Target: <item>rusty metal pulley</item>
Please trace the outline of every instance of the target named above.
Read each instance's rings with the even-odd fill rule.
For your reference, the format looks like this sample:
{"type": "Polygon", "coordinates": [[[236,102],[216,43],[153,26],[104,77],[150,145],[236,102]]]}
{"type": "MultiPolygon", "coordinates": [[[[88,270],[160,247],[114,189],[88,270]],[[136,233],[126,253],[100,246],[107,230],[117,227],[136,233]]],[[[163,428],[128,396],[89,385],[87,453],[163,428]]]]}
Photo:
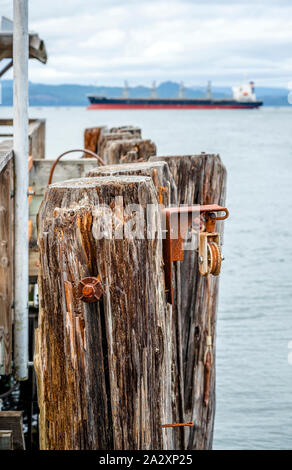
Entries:
{"type": "Polygon", "coordinates": [[[216,221],[221,220],[225,220],[229,215],[228,209],[216,204],[203,205],[175,207],[171,207],[163,209],[163,214],[165,217],[165,229],[166,236],[163,242],[163,249],[165,276],[165,285],[168,301],[173,304],[172,267],[174,261],[184,261],[184,244],[185,238],[189,230],[194,226],[199,226],[199,230],[197,229],[199,237],[199,270],[202,277],[211,274],[217,276],[220,272],[222,258],[220,248],[220,236],[216,231],[216,221]],[[177,232],[177,236],[173,237],[173,227],[176,226],[177,232]],[[223,215],[217,215],[223,212],[223,215]]]}
{"type": "Polygon", "coordinates": [[[209,241],[207,245],[208,253],[207,257],[208,267],[208,273],[217,276],[220,274],[222,259],[221,251],[219,245],[214,241],[209,241]]]}
{"type": "Polygon", "coordinates": [[[214,232],[211,233],[207,232],[200,233],[199,248],[199,255],[198,259],[199,263],[199,270],[201,275],[204,276],[211,274],[215,276],[219,275],[221,270],[222,256],[220,246],[220,237],[218,233],[214,232]]]}

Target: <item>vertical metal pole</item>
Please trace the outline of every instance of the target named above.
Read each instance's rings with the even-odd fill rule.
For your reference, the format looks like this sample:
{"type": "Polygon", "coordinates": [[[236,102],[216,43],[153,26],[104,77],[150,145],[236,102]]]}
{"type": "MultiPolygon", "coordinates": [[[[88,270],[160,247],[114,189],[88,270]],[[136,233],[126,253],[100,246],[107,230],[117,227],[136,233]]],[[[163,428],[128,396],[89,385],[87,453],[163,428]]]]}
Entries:
{"type": "Polygon", "coordinates": [[[28,187],[28,70],[29,48],[28,25],[28,0],[14,0],[13,4],[14,12],[13,43],[14,89],[14,117],[13,121],[15,169],[15,276],[14,283],[15,287],[14,300],[14,353],[15,375],[18,380],[26,380],[28,376],[28,199],[27,195],[28,187]]]}

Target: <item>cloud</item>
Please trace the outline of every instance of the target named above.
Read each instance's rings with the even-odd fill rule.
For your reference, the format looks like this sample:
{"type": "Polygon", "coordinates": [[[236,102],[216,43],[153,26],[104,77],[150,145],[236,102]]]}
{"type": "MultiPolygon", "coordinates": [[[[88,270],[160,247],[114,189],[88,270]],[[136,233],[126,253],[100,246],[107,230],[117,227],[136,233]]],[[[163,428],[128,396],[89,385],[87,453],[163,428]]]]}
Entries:
{"type": "MultiPolygon", "coordinates": [[[[246,77],[254,79],[259,84],[273,84],[285,86],[292,77],[291,51],[292,43],[292,3],[288,0],[243,0],[239,1],[229,0],[84,0],[50,0],[50,2],[30,0],[30,28],[38,32],[45,40],[49,56],[47,67],[31,61],[29,78],[33,81],[45,81],[49,83],[67,83],[121,84],[124,79],[130,79],[132,84],[147,83],[153,80],[160,81],[168,79],[183,80],[189,85],[204,84],[208,78],[219,84],[231,84],[246,77]]],[[[11,16],[11,2],[3,1],[3,13],[11,16]]]]}

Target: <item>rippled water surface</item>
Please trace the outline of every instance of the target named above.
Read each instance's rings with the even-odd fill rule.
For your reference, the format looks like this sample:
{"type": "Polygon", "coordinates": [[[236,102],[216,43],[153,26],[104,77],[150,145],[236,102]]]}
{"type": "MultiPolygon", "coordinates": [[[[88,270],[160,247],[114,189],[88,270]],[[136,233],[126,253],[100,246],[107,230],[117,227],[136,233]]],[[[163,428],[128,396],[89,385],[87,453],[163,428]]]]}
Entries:
{"type": "MultiPolygon", "coordinates": [[[[167,154],[219,153],[228,171],[227,204],[231,215],[225,225],[224,249],[225,259],[221,279],[217,337],[217,404],[214,449],[292,449],[292,361],[288,364],[289,340],[292,354],[292,189],[292,108],[266,108],[259,110],[160,110],[88,111],[82,108],[31,108],[30,117],[45,117],[47,121],[47,158],[53,158],[68,148],[81,147],[83,140],[83,130],[86,126],[133,124],[142,127],[144,136],[156,141],[159,155],[167,154]]],[[[0,108],[1,117],[11,115],[11,109],[0,108]]]]}

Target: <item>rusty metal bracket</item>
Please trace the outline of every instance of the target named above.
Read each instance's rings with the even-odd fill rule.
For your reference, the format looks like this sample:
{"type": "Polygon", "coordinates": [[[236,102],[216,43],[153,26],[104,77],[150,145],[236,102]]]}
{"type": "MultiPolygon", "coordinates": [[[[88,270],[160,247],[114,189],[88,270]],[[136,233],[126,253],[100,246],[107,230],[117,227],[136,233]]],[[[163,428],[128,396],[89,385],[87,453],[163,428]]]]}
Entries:
{"type": "Polygon", "coordinates": [[[84,302],[89,303],[93,303],[99,301],[103,293],[103,288],[99,277],[87,277],[79,281],[78,286],[78,298],[84,302]]]}
{"type": "MultiPolygon", "coordinates": [[[[219,235],[215,232],[216,220],[223,220],[227,218],[229,214],[228,209],[216,204],[212,205],[200,205],[165,208],[162,213],[165,217],[165,228],[166,236],[163,242],[163,249],[165,276],[165,288],[169,302],[173,304],[172,270],[174,261],[183,261],[184,257],[184,243],[188,230],[194,223],[198,216],[204,214],[204,227],[199,227],[200,237],[199,250],[200,272],[202,275],[220,273],[221,257],[216,247],[220,244],[219,235]],[[206,244],[212,241],[214,243],[213,247],[206,244]],[[224,215],[218,216],[217,212],[224,212],[224,215]],[[201,234],[204,234],[202,239],[201,234]]],[[[197,224],[201,222],[199,218],[197,224]]]]}

